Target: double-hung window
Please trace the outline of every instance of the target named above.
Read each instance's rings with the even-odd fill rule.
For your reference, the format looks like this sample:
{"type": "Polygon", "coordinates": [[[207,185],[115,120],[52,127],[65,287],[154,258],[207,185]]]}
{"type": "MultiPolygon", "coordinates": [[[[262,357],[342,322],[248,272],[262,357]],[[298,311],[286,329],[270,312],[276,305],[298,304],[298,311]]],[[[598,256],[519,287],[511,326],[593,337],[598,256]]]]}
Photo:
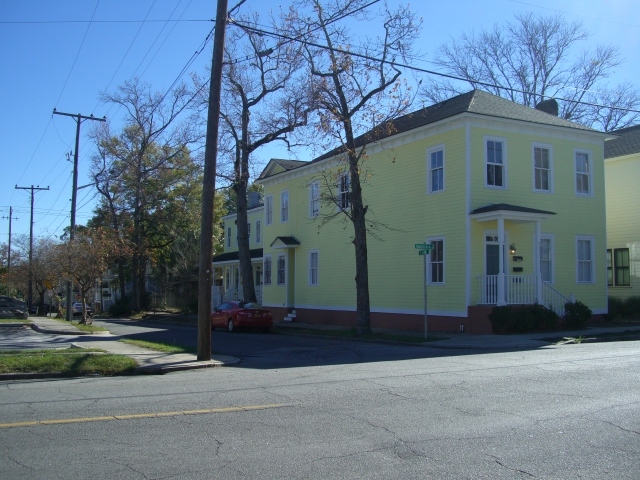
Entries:
{"type": "Polygon", "coordinates": [[[256,244],[260,244],[261,242],[261,222],[262,221],[258,220],[256,222],[256,231],[255,235],[256,239],[256,244]]]}
{"type": "Polygon", "coordinates": [[[231,239],[232,231],[231,227],[227,227],[227,247],[231,248],[231,239]]]}
{"type": "Polygon", "coordinates": [[[279,254],[277,257],[277,285],[284,285],[285,283],[286,278],[285,271],[285,258],[284,254],[279,254]]]}
{"type": "Polygon", "coordinates": [[[505,141],[494,139],[486,139],[486,185],[491,187],[506,188],[506,160],[505,141]]]}
{"type": "Polygon", "coordinates": [[[586,196],[592,196],[592,179],[590,155],[589,152],[581,151],[575,151],[575,177],[576,185],[575,190],[577,195],[586,196]]]}
{"type": "Polygon", "coordinates": [[[281,199],[281,214],[280,219],[282,223],[288,222],[289,216],[289,194],[288,190],[286,190],[281,192],[280,201],[281,199]]]}
{"type": "Polygon", "coordinates": [[[338,205],[341,210],[346,210],[350,208],[350,179],[349,174],[344,174],[339,177],[338,184],[338,205]]]}
{"type": "Polygon", "coordinates": [[[576,257],[577,279],[577,283],[594,283],[594,238],[590,236],[576,236],[576,257]]]}
{"type": "Polygon", "coordinates": [[[607,250],[607,268],[608,286],[630,286],[630,265],[629,248],[618,248],[611,250],[612,249],[607,250]]]}
{"type": "Polygon", "coordinates": [[[309,252],[309,258],[308,283],[313,286],[318,285],[318,271],[319,265],[318,261],[319,257],[319,254],[317,250],[313,250],[309,252]]]}
{"type": "Polygon", "coordinates": [[[428,258],[428,264],[427,282],[430,284],[440,284],[444,283],[444,239],[442,238],[427,239],[427,244],[431,243],[432,248],[428,258]]]}
{"type": "Polygon", "coordinates": [[[534,191],[550,193],[552,190],[552,162],[551,149],[549,146],[539,145],[533,145],[533,161],[534,183],[534,191]]]}
{"type": "Polygon", "coordinates": [[[271,282],[272,274],[272,260],[271,256],[266,256],[264,257],[263,276],[263,283],[266,285],[271,285],[272,281],[271,282]]]}
{"type": "Polygon", "coordinates": [[[444,147],[439,146],[433,148],[428,151],[428,192],[431,193],[439,192],[444,190],[444,147]]]}
{"type": "Polygon", "coordinates": [[[249,223],[247,223],[247,236],[248,242],[250,245],[251,241],[251,224],[249,223]]]}
{"type": "Polygon", "coordinates": [[[309,216],[312,218],[318,217],[319,213],[320,202],[319,195],[319,182],[313,182],[309,188],[309,216]]]}
{"type": "Polygon", "coordinates": [[[541,236],[539,246],[539,253],[540,273],[542,281],[549,283],[553,283],[553,238],[550,236],[541,236]]]}
{"type": "Polygon", "coordinates": [[[266,225],[271,225],[273,222],[273,197],[274,196],[270,195],[265,197],[265,217],[266,225]]]}

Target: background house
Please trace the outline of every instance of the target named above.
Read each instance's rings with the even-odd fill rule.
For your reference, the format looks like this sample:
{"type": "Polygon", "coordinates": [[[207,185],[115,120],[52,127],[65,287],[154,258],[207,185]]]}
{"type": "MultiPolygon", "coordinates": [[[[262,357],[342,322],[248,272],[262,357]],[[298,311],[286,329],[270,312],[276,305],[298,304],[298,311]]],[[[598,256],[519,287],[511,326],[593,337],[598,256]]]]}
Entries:
{"type": "Polygon", "coordinates": [[[623,299],[633,296],[640,296],[640,224],[638,210],[640,203],[640,125],[612,132],[620,136],[605,142],[605,174],[607,225],[607,276],[609,288],[609,295],[623,299]]]}
{"type": "MultiPolygon", "coordinates": [[[[548,113],[514,103],[481,91],[475,90],[398,118],[390,126],[373,130],[357,140],[367,153],[363,164],[364,198],[370,221],[379,227],[368,243],[372,327],[421,329],[423,324],[424,259],[413,246],[425,242],[434,247],[426,258],[429,328],[436,331],[490,332],[487,315],[495,305],[543,303],[561,312],[564,303],[573,297],[587,304],[595,314],[607,312],[605,213],[603,146],[606,135],[548,113]]],[[[292,316],[303,322],[355,325],[355,265],[351,224],[335,219],[323,225],[322,220],[337,209],[348,209],[348,180],[339,148],[309,162],[285,164],[275,159],[266,166],[258,181],[264,188],[263,264],[264,278],[262,303],[274,311],[274,318],[292,316]],[[321,200],[329,196],[336,200],[332,206],[321,200]]]]}

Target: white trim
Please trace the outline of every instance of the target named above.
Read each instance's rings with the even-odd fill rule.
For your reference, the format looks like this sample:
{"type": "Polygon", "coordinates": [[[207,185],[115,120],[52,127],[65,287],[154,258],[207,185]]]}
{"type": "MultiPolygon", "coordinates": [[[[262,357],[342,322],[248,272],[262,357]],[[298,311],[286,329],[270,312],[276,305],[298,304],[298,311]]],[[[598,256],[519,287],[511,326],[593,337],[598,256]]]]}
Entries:
{"type": "MultiPolygon", "coordinates": [[[[467,112],[460,114],[371,143],[366,146],[367,154],[372,155],[418,141],[423,141],[428,138],[465,127],[500,131],[506,134],[512,133],[572,142],[601,146],[603,139],[612,139],[617,137],[593,130],[585,130],[563,126],[553,125],[483,115],[467,112]]],[[[312,162],[294,169],[261,179],[256,180],[256,183],[268,187],[290,180],[307,177],[311,168],[314,173],[340,164],[344,154],[340,154],[318,162],[312,162]]]]}
{"type": "Polygon", "coordinates": [[[471,266],[472,262],[471,237],[471,218],[468,212],[471,212],[471,122],[466,120],[465,131],[465,164],[466,187],[465,190],[465,212],[467,212],[465,216],[465,237],[466,241],[465,246],[465,257],[466,261],[465,272],[465,290],[466,305],[471,306],[471,266]]]}
{"type": "Polygon", "coordinates": [[[320,206],[320,185],[319,181],[313,181],[309,186],[309,218],[315,218],[319,216],[320,206]],[[313,207],[314,199],[313,196],[314,186],[316,189],[317,198],[315,200],[317,204],[317,212],[313,213],[313,207]]]}
{"type": "Polygon", "coordinates": [[[585,285],[597,283],[595,276],[596,269],[595,244],[595,236],[589,235],[575,235],[575,240],[574,244],[575,252],[575,279],[577,284],[585,284],[585,285]],[[590,256],[591,266],[590,270],[591,281],[579,281],[579,256],[578,241],[590,241],[590,256]]]}
{"type": "Polygon", "coordinates": [[[320,267],[319,258],[319,249],[313,249],[308,251],[308,254],[307,258],[308,262],[307,269],[308,273],[307,278],[308,276],[308,286],[312,287],[316,287],[320,285],[319,278],[319,265],[320,267]],[[312,264],[311,259],[313,254],[316,254],[316,283],[312,283],[312,269],[311,271],[312,264]]]}
{"type": "MultiPolygon", "coordinates": [[[[544,240],[550,240],[550,251],[551,273],[550,271],[551,279],[547,283],[552,285],[556,283],[555,266],[556,266],[555,255],[555,235],[551,233],[544,233],[540,232],[540,244],[544,240]]],[[[538,247],[538,251],[534,257],[540,266],[541,262],[540,250],[538,247]]],[[[545,281],[542,277],[542,270],[543,269],[539,268],[541,279],[545,281]]],[[[535,241],[534,243],[534,249],[535,247],[535,241]]]]}
{"type": "Polygon", "coordinates": [[[273,195],[271,194],[265,196],[265,208],[264,212],[265,218],[265,225],[272,225],[273,223],[273,195]],[[268,216],[270,212],[271,216],[271,220],[268,216]]]}
{"type": "MultiPolygon", "coordinates": [[[[573,178],[574,186],[574,192],[576,196],[585,197],[593,197],[594,193],[593,188],[594,181],[593,180],[594,171],[593,164],[593,154],[591,150],[576,148],[574,148],[573,153],[573,170],[574,174],[573,178]],[[576,159],[577,154],[587,154],[588,182],[588,193],[584,193],[578,192],[577,179],[578,172],[576,166],[576,159]]],[[[584,175],[581,171],[580,173],[584,175]]]]}
{"type": "Polygon", "coordinates": [[[554,172],[553,149],[553,145],[540,142],[532,142],[531,147],[532,182],[532,187],[534,192],[539,193],[551,194],[554,193],[554,172]],[[536,148],[548,150],[549,161],[548,174],[548,179],[549,189],[547,190],[536,188],[536,176],[535,153],[536,148]]]}
{"type": "Polygon", "coordinates": [[[280,223],[288,223],[290,216],[290,204],[289,189],[284,190],[280,191],[280,206],[279,210],[280,214],[280,223]],[[286,219],[284,218],[286,212],[286,219]],[[286,203],[285,201],[286,198],[286,203]]]}
{"type": "Polygon", "coordinates": [[[484,154],[484,168],[483,172],[484,176],[484,182],[485,188],[503,190],[508,189],[508,158],[507,151],[508,147],[506,138],[488,135],[483,136],[484,154]],[[487,181],[487,170],[489,165],[488,152],[488,143],[489,141],[497,143],[502,143],[502,164],[492,163],[494,165],[502,165],[502,185],[490,185],[487,181]]]}
{"type": "Polygon", "coordinates": [[[444,286],[446,282],[446,242],[444,236],[433,236],[427,238],[425,243],[429,244],[435,241],[442,241],[443,258],[442,263],[443,270],[442,275],[442,282],[433,282],[431,278],[431,254],[435,250],[431,250],[431,253],[427,257],[427,278],[426,280],[428,285],[437,286],[444,286]]]}
{"type": "Polygon", "coordinates": [[[444,143],[428,148],[426,153],[427,157],[427,194],[437,194],[445,191],[446,187],[446,155],[445,144],[444,143]],[[433,190],[432,178],[432,174],[431,155],[441,151],[442,153],[442,187],[438,190],[433,190]]]}

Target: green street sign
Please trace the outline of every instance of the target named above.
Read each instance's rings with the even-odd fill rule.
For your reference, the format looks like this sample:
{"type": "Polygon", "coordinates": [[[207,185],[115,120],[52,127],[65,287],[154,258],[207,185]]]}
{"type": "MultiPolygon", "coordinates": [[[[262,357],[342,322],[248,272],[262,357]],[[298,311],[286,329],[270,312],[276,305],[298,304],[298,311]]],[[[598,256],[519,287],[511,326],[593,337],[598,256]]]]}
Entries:
{"type": "Polygon", "coordinates": [[[432,249],[430,247],[429,249],[419,250],[419,255],[428,255],[432,249]]]}
{"type": "Polygon", "coordinates": [[[415,244],[414,247],[416,249],[426,249],[431,248],[431,245],[429,244],[424,243],[420,244],[415,244]]]}

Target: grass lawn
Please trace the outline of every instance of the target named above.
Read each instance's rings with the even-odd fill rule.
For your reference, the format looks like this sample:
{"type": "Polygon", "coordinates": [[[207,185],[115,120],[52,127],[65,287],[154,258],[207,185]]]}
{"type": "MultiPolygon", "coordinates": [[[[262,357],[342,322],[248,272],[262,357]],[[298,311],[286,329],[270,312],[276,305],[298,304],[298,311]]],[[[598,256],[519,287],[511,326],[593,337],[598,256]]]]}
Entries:
{"type": "Polygon", "coordinates": [[[108,376],[132,373],[137,366],[136,362],[127,356],[101,353],[104,351],[93,349],[89,350],[74,347],[65,349],[53,349],[6,351],[0,353],[0,373],[54,373],[63,375],[76,376],[94,374],[108,376]]]}
{"type": "Polygon", "coordinates": [[[168,344],[164,343],[141,340],[125,339],[121,339],[118,341],[125,343],[133,345],[140,347],[172,354],[187,353],[196,353],[197,349],[173,344],[168,344]]]}

